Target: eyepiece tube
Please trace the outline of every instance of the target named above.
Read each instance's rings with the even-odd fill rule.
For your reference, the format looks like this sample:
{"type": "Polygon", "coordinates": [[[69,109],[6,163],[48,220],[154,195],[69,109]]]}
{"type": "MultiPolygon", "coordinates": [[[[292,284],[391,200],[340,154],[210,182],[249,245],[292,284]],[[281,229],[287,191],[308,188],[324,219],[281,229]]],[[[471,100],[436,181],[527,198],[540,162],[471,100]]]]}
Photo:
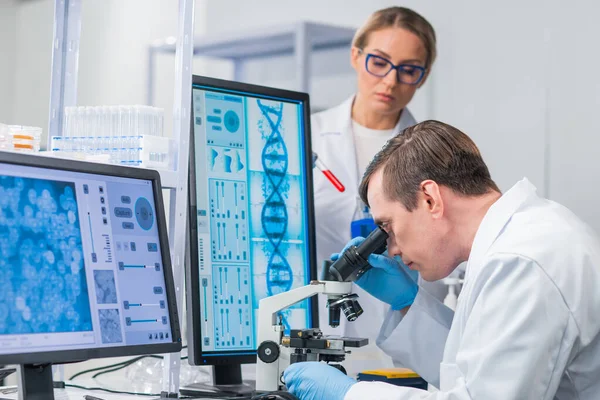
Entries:
{"type": "Polygon", "coordinates": [[[357,279],[367,270],[371,267],[367,261],[370,254],[380,254],[384,252],[387,244],[388,235],[379,225],[358,247],[352,246],[340,255],[339,259],[329,266],[328,273],[328,280],[333,280],[343,282],[351,282],[357,279]]]}
{"type": "Polygon", "coordinates": [[[381,227],[377,226],[373,231],[357,248],[357,252],[362,255],[366,258],[371,254],[380,254],[384,252],[387,246],[387,240],[389,236],[381,227]]]}

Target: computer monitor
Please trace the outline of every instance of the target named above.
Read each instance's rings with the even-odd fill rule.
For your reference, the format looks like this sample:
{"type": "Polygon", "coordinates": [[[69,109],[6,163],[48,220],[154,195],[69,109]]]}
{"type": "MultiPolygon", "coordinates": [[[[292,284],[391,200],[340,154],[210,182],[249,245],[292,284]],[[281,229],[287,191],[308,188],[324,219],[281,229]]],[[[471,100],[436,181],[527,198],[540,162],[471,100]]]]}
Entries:
{"type": "Polygon", "coordinates": [[[95,358],[174,352],[181,350],[181,339],[159,175],[155,171],[65,160],[34,155],[0,152],[0,364],[20,364],[20,398],[53,400],[51,364],[79,361],[95,358]]]}
{"type": "MultiPolygon", "coordinates": [[[[310,143],[309,98],[307,94],[202,77],[193,76],[189,185],[190,260],[187,271],[188,348],[190,365],[214,365],[213,376],[214,384],[235,392],[235,385],[241,384],[241,363],[256,363],[258,305],[260,299],[305,285],[316,278],[314,224],[312,193],[312,155],[310,143]]],[[[304,301],[280,313],[285,328],[304,328],[317,326],[317,298],[304,301]]]]}

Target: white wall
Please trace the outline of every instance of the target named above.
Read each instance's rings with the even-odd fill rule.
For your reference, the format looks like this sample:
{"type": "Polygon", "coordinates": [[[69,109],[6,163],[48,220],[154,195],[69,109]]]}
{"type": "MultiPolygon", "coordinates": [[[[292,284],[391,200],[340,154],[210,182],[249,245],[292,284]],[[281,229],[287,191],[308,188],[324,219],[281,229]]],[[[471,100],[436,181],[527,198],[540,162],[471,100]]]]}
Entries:
{"type": "Polygon", "coordinates": [[[49,99],[52,33],[53,35],[53,1],[29,1],[27,2],[18,2],[16,17],[16,61],[14,78],[14,99],[12,123],[16,124],[37,126],[42,127],[44,134],[47,130],[49,113],[49,99]]]}
{"type": "Polygon", "coordinates": [[[5,123],[11,123],[13,116],[13,107],[14,83],[16,44],[15,38],[16,34],[16,20],[17,4],[15,0],[0,0],[0,96],[0,122],[5,123]]]}
{"type": "MultiPolygon", "coordinates": [[[[495,180],[504,191],[525,175],[538,187],[538,192],[567,205],[600,232],[600,214],[595,212],[594,205],[600,201],[600,194],[594,183],[600,172],[600,164],[595,156],[600,140],[597,133],[600,123],[595,118],[600,100],[600,56],[596,50],[600,29],[594,19],[600,12],[600,4],[587,0],[567,4],[558,0],[483,2],[475,0],[440,1],[406,0],[401,2],[380,0],[363,1],[331,0],[327,1],[309,0],[301,2],[219,0],[208,2],[207,31],[214,35],[226,30],[252,28],[296,21],[300,19],[358,27],[373,10],[394,5],[404,5],[421,13],[432,23],[437,32],[439,56],[429,82],[420,90],[410,106],[419,119],[434,118],[453,124],[471,136],[479,146],[495,180]]],[[[337,51],[316,56],[313,62],[314,79],[311,89],[311,104],[320,106],[337,104],[355,89],[354,75],[347,63],[348,51],[337,51]]],[[[248,63],[245,79],[250,82],[293,88],[293,74],[280,72],[294,63],[290,58],[248,63]]]]}
{"type": "Polygon", "coordinates": [[[598,184],[600,173],[600,160],[598,156],[600,144],[600,121],[598,117],[600,108],[600,54],[595,43],[600,36],[600,27],[596,21],[600,11],[600,4],[587,0],[582,2],[574,2],[567,7],[556,5],[551,8],[552,36],[552,46],[549,51],[547,73],[548,77],[547,120],[548,127],[550,163],[549,192],[551,197],[571,208],[586,221],[590,221],[596,230],[600,232],[600,214],[595,207],[600,203],[598,184]]]}

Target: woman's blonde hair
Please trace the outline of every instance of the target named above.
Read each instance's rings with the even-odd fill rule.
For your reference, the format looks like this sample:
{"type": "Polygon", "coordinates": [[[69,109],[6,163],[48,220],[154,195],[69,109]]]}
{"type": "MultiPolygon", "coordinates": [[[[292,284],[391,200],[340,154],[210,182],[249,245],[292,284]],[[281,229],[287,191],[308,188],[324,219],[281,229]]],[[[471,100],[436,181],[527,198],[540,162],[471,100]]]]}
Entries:
{"type": "Polygon", "coordinates": [[[437,54],[436,47],[436,35],[433,27],[424,17],[412,10],[404,7],[390,7],[373,12],[365,23],[356,33],[353,39],[352,45],[360,49],[364,49],[367,44],[369,34],[375,31],[392,27],[396,27],[405,29],[419,37],[425,48],[427,55],[425,66],[428,69],[434,62],[437,54]]]}

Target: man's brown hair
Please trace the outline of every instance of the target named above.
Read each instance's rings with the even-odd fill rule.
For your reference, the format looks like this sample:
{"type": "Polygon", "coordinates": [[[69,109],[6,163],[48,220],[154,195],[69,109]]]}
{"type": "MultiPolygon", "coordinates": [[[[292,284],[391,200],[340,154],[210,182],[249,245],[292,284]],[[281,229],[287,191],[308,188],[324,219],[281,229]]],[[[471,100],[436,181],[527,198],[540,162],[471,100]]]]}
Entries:
{"type": "Polygon", "coordinates": [[[383,167],[383,188],[385,196],[390,200],[399,200],[409,212],[417,207],[417,194],[423,181],[430,180],[447,187],[459,194],[467,196],[482,195],[491,191],[501,192],[492,179],[476,145],[468,136],[456,128],[438,121],[429,120],[405,129],[402,133],[389,140],[382,150],[377,154],[366,170],[359,188],[361,199],[367,204],[368,185],[373,174],[383,167]]]}

